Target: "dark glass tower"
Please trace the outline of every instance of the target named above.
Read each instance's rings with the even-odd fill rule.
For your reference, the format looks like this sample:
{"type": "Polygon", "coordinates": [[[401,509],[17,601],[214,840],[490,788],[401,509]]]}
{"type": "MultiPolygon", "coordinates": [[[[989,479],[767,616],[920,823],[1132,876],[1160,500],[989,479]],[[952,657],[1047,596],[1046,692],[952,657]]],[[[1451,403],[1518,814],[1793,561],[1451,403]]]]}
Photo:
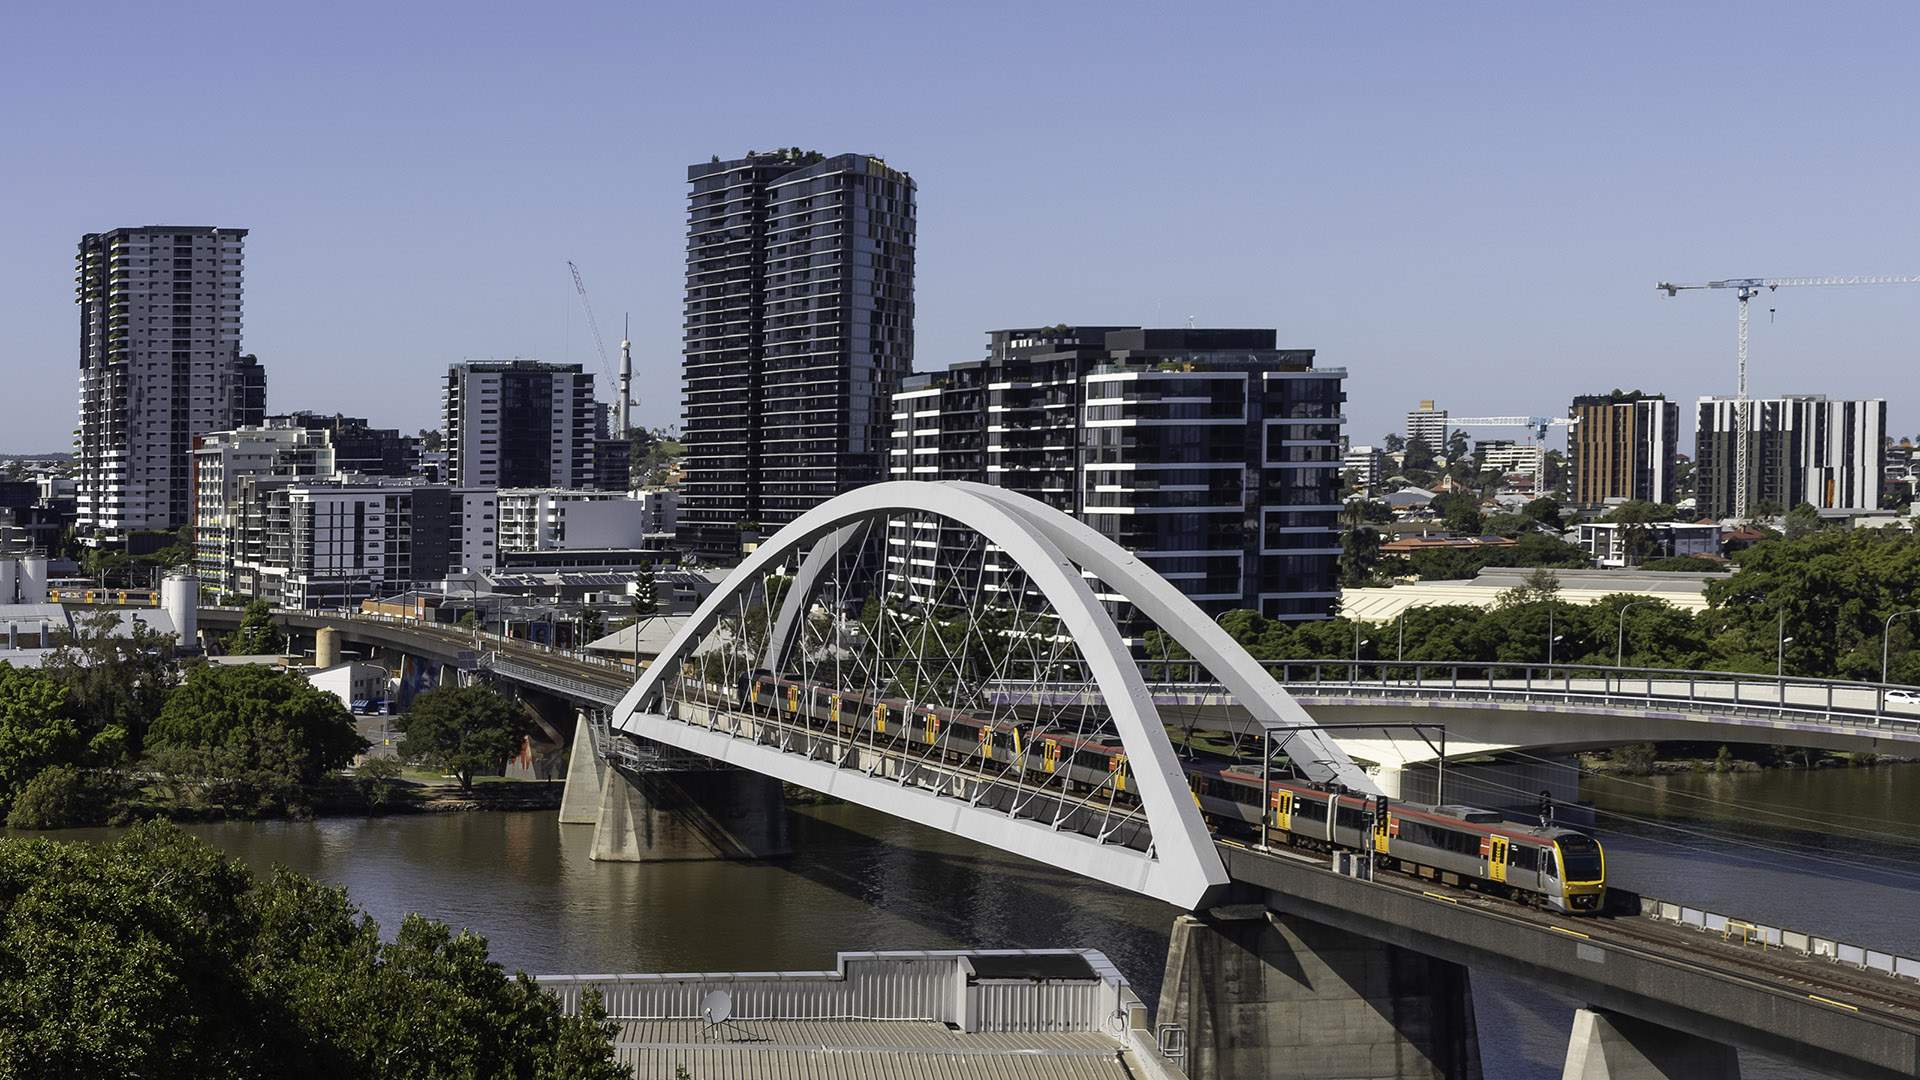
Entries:
{"type": "Polygon", "coordinates": [[[889,399],[912,366],[913,270],[916,227],[915,187],[911,177],[868,155],[827,156],[795,149],[690,167],[683,432],[687,450],[678,534],[682,546],[716,557],[737,557],[742,526],[770,533],[836,494],[883,478],[890,434],[889,399]]]}

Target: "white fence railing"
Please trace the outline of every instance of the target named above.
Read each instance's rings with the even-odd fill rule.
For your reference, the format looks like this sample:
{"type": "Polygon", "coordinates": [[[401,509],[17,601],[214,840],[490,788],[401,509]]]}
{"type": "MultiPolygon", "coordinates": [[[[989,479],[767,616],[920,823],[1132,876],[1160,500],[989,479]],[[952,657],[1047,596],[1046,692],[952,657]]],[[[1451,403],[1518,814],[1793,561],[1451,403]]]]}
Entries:
{"type": "Polygon", "coordinates": [[[1718,934],[1727,941],[1792,952],[1894,977],[1920,981],[1920,959],[1890,953],[1786,928],[1751,922],[1703,909],[1641,896],[1641,914],[1646,917],[1693,928],[1702,932],[1718,934]]]}

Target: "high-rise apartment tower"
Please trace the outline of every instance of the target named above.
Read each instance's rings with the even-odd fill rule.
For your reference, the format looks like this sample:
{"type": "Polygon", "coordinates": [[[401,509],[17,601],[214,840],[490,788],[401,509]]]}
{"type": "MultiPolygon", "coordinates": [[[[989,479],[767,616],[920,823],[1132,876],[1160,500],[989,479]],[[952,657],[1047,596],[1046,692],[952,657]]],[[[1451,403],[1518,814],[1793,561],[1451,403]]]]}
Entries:
{"type": "Polygon", "coordinates": [[[1592,508],[1627,499],[1669,504],[1675,500],[1674,482],[1679,422],[1678,404],[1658,395],[1616,391],[1601,395],[1585,395],[1574,398],[1569,409],[1569,455],[1573,504],[1592,508]]]}
{"type": "Polygon", "coordinates": [[[134,533],[172,530],[190,521],[192,500],[191,455],[195,436],[262,422],[265,376],[256,358],[241,355],[244,229],[191,226],[148,226],[84,235],[76,259],[76,297],[80,310],[80,401],[76,444],[79,529],[102,541],[124,541],[134,533]]]}
{"type": "Polygon", "coordinates": [[[718,557],[738,556],[742,526],[771,532],[836,494],[883,478],[890,432],[889,398],[912,367],[915,186],[910,176],[871,156],[786,150],[691,166],[685,306],[683,439],[686,449],[678,535],[682,546],[718,557]]]}
{"type": "MultiPolygon", "coordinates": [[[[1831,400],[1819,395],[1801,395],[1749,401],[1750,439],[1747,502],[1750,513],[1783,512],[1804,503],[1819,509],[1878,509],[1882,489],[1885,453],[1886,403],[1883,399],[1831,400]]],[[[1726,397],[1699,398],[1696,443],[1696,496],[1699,515],[1719,519],[1734,514],[1737,464],[1737,400],[1726,397]]]]}
{"type": "MultiPolygon", "coordinates": [[[[1344,369],[1315,367],[1312,349],[1278,349],[1273,329],[1158,329],[1056,326],[991,332],[987,359],[912,378],[895,397],[891,474],[894,479],[965,480],[1013,489],[1078,517],[1161,573],[1211,615],[1248,607],[1270,618],[1300,621],[1330,617],[1337,603],[1344,369]]],[[[978,559],[966,539],[952,546],[941,522],[903,517],[904,524],[889,528],[887,556],[890,579],[903,583],[913,558],[978,559]]],[[[1129,634],[1142,627],[1131,611],[1115,612],[1129,634]]]]}
{"type": "Polygon", "coordinates": [[[593,377],[580,365],[517,360],[470,360],[451,365],[444,390],[443,407],[449,482],[460,488],[591,488],[595,480],[595,442],[601,415],[594,398],[593,377]]]}
{"type": "Polygon", "coordinates": [[[1421,440],[1429,450],[1436,454],[1445,454],[1448,438],[1448,410],[1436,409],[1434,400],[1421,400],[1417,409],[1408,411],[1405,436],[1409,442],[1417,438],[1421,440]]]}

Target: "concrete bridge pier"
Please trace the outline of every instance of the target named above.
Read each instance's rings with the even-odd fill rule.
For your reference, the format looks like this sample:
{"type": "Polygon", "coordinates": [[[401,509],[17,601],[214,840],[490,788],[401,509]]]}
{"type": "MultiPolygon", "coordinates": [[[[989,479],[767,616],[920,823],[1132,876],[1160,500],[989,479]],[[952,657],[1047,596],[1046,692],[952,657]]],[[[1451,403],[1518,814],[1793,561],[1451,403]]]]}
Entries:
{"type": "Polygon", "coordinates": [[[606,773],[610,768],[597,751],[593,741],[592,721],[588,713],[583,710],[577,712],[573,735],[569,748],[562,802],[558,819],[560,824],[595,824],[598,820],[606,773]]]}
{"type": "Polygon", "coordinates": [[[1583,1008],[1575,1011],[1572,1034],[1562,1075],[1563,1080],[1740,1080],[1737,1051],[1731,1046],[1605,1010],[1583,1008]]]}
{"type": "Polygon", "coordinates": [[[590,858],[597,861],[644,862],[767,858],[791,854],[789,819],[781,783],[770,777],[736,768],[622,770],[602,760],[594,752],[584,716],[577,725],[560,822],[593,824],[590,858]]]}
{"type": "Polygon", "coordinates": [[[1186,1034],[1185,1068],[1190,1080],[1227,1080],[1244,1077],[1344,1080],[1478,1080],[1482,1076],[1468,972],[1463,966],[1254,905],[1177,918],[1172,933],[1156,1024],[1180,1026],[1186,1034]]]}

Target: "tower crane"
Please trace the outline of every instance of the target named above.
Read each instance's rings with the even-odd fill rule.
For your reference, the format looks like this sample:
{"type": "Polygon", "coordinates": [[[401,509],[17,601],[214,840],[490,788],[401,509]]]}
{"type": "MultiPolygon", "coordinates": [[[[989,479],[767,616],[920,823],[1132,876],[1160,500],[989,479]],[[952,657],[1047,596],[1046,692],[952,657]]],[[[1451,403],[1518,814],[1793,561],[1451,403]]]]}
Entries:
{"type": "Polygon", "coordinates": [[[1498,427],[1507,428],[1524,427],[1532,430],[1537,441],[1544,442],[1549,427],[1571,427],[1578,421],[1561,417],[1521,416],[1449,418],[1448,427],[1498,427]]]}
{"type": "Polygon", "coordinates": [[[1738,278],[1700,283],[1679,284],[1666,282],[1657,283],[1656,288],[1673,297],[1683,290],[1733,290],[1738,301],[1735,495],[1734,518],[1742,523],[1747,520],[1747,494],[1749,473],[1750,413],[1751,408],[1748,390],[1748,353],[1749,301],[1763,290],[1771,292],[1781,287],[1885,285],[1920,284],[1920,276],[1851,276],[1847,277],[1738,278]]]}
{"type": "MultiPolygon", "coordinates": [[[[616,436],[627,436],[630,423],[631,403],[631,341],[623,336],[620,375],[616,384],[617,398],[615,431],[611,433],[616,436]]],[[[571,261],[567,261],[574,284],[583,304],[605,374],[613,381],[610,361],[580,269],[571,261]]]]}

